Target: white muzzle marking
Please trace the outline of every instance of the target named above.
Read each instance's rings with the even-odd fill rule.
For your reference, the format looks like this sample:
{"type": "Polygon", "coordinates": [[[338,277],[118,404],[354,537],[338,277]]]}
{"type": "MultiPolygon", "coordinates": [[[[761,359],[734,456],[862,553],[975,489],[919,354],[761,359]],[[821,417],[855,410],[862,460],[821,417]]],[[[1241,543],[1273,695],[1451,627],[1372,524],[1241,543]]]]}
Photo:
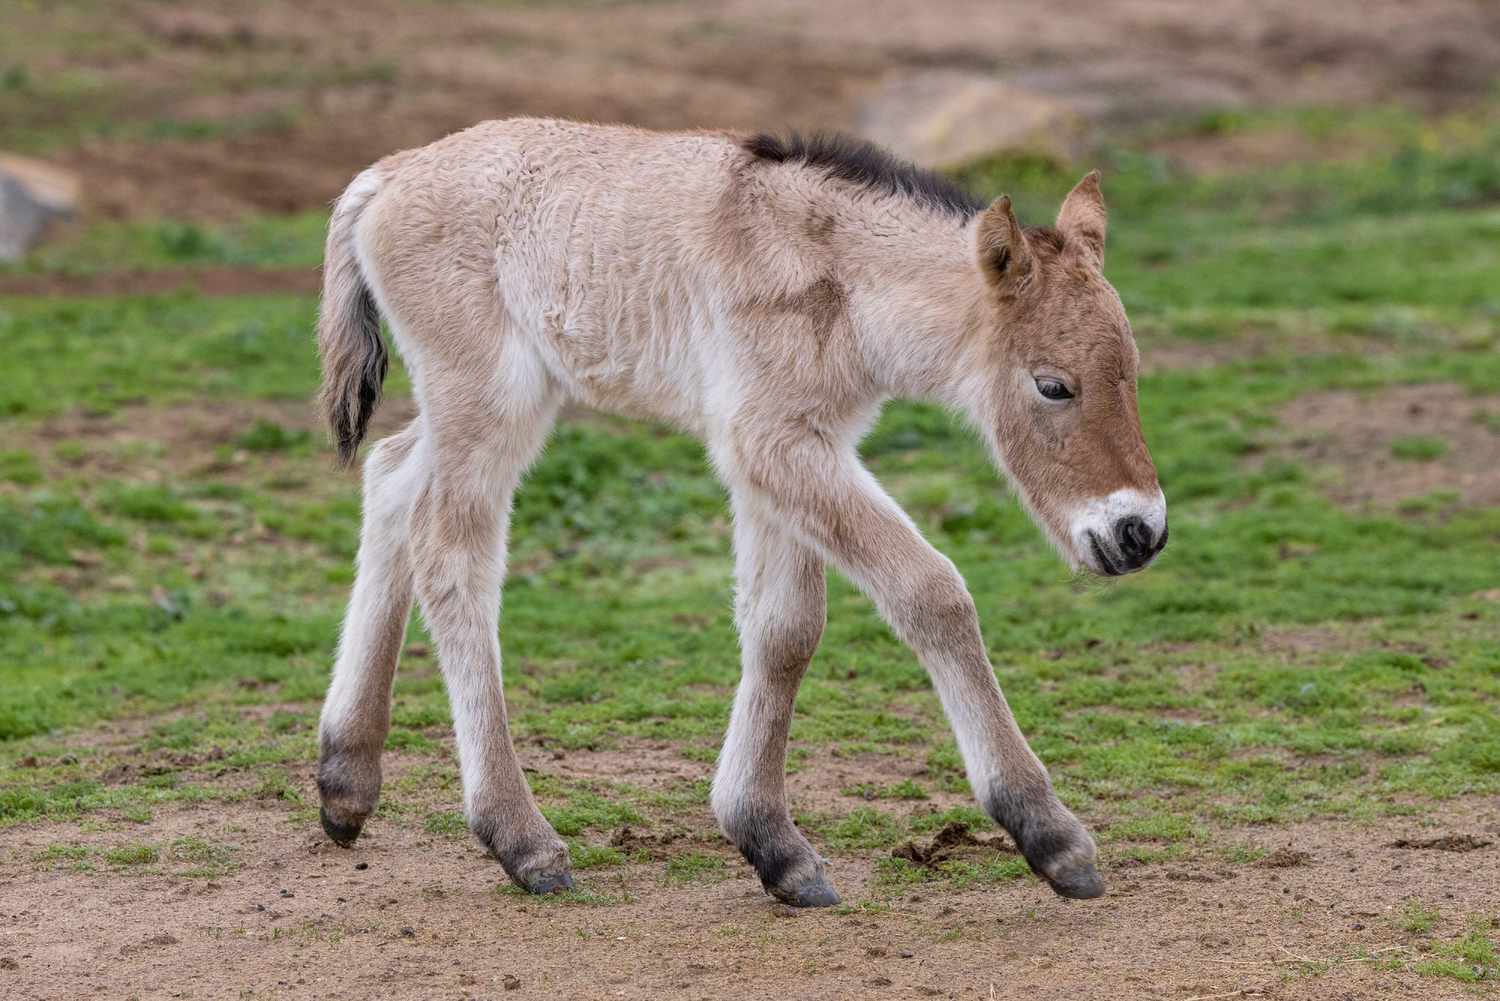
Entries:
{"type": "Polygon", "coordinates": [[[1167,527],[1167,510],[1164,494],[1158,489],[1153,495],[1131,488],[1115,491],[1104,497],[1091,500],[1076,510],[1070,520],[1069,536],[1075,561],[1099,573],[1110,573],[1109,568],[1100,564],[1094,546],[1102,549],[1112,563],[1121,564],[1127,562],[1121,554],[1115,528],[1122,520],[1133,516],[1139,518],[1149,529],[1154,540],[1160,540],[1167,527]]]}

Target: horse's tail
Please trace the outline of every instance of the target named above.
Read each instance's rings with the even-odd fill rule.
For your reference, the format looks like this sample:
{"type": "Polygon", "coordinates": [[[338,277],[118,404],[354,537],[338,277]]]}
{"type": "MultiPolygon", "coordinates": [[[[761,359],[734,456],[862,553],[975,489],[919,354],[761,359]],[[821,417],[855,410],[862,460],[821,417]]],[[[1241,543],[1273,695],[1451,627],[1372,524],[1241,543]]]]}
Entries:
{"type": "Polygon", "coordinates": [[[354,244],[355,228],[362,211],[379,189],[379,177],[369,169],[356,178],[337,201],[329,224],[323,269],[323,288],[317,328],[317,342],[322,364],[322,382],[318,403],[330,426],[340,466],[351,465],[380,398],[389,363],[386,345],[381,335],[379,310],[359,263],[354,244]]]}

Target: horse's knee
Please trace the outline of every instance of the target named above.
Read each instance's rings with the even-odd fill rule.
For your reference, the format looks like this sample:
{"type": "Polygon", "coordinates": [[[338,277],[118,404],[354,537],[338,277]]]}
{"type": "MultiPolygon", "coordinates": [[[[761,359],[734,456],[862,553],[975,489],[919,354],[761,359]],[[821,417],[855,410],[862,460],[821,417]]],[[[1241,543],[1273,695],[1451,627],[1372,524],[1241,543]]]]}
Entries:
{"type": "Polygon", "coordinates": [[[976,605],[956,569],[949,567],[924,574],[914,581],[904,603],[887,611],[893,625],[902,638],[918,650],[950,647],[957,643],[969,641],[978,635],[979,625],[976,605]]]}

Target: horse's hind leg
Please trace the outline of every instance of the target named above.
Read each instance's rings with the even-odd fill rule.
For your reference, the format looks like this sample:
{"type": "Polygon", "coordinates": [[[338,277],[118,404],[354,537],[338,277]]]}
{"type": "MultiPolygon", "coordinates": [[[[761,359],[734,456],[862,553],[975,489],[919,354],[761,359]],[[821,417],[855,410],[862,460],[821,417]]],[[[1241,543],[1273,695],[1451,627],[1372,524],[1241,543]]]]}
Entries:
{"type": "Polygon", "coordinates": [[[346,846],[352,843],[376,805],[381,785],[380,757],[389,727],[391,690],[412,602],[412,586],[407,537],[413,487],[423,479],[425,458],[419,420],[396,435],[382,441],[371,452],[365,464],[363,518],[356,581],[345,618],[335,669],[321,717],[318,780],[323,828],[331,839],[346,846]]]}
{"type": "Polygon", "coordinates": [[[740,495],[735,495],[736,619],[742,646],[742,676],[712,789],[712,806],[724,832],[751,863],[769,894],[796,906],[831,906],[840,899],[824,875],[824,862],[793,823],[785,800],[784,781],[786,747],[795,696],[824,629],[826,614],[824,563],[817,553],[787,533],[740,495]]]}
{"type": "Polygon", "coordinates": [[[417,597],[434,640],[447,685],[457,739],[468,826],[519,886],[539,894],[572,886],[567,849],[536,806],[511,743],[502,685],[498,622],[511,500],[526,468],[539,452],[557,411],[557,395],[544,371],[522,348],[500,345],[451,370],[423,372],[423,396],[433,457],[431,474],[412,511],[412,562],[417,597]]]}

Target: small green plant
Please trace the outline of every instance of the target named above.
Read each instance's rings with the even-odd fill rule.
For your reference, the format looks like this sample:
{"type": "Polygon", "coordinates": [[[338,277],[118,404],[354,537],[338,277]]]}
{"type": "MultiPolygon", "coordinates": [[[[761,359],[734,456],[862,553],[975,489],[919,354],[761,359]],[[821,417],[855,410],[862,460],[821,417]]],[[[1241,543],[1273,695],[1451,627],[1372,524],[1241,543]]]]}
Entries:
{"type": "Polygon", "coordinates": [[[573,867],[580,870],[623,865],[630,859],[619,849],[611,846],[575,842],[570,845],[570,855],[573,867]]]}
{"type": "Polygon", "coordinates": [[[88,859],[93,850],[87,845],[71,843],[52,843],[32,857],[34,861],[42,864],[71,863],[78,863],[88,859]]]}
{"type": "Polygon", "coordinates": [[[1500,957],[1487,921],[1481,919],[1471,922],[1469,929],[1459,941],[1438,946],[1433,957],[1417,962],[1412,968],[1417,972],[1425,975],[1446,977],[1469,983],[1500,981],[1500,957]]]}
{"type": "Polygon", "coordinates": [[[43,477],[41,468],[35,456],[25,450],[0,450],[0,481],[6,481],[22,486],[30,486],[42,482],[43,477]]]}
{"type": "Polygon", "coordinates": [[[695,882],[716,881],[726,876],[726,863],[723,856],[705,853],[691,852],[668,859],[664,877],[670,882],[695,882]]]}
{"type": "Polygon", "coordinates": [[[1410,436],[1395,439],[1391,444],[1391,452],[1394,457],[1406,461],[1422,462],[1433,461],[1440,458],[1448,452],[1449,446],[1447,442],[1441,439],[1423,436],[1410,436]]]}
{"type": "Polygon", "coordinates": [[[457,811],[435,811],[427,814],[423,822],[423,828],[430,833],[437,834],[456,839],[463,839],[469,836],[469,828],[463,814],[457,811]]]}
{"type": "Polygon", "coordinates": [[[274,422],[260,420],[255,423],[251,429],[237,438],[236,443],[240,448],[256,452],[285,452],[308,445],[312,437],[308,431],[297,429],[288,429],[274,422]]]}
{"type": "Polygon", "coordinates": [[[178,873],[184,877],[207,879],[219,878],[238,869],[239,865],[235,859],[236,848],[231,845],[217,843],[195,836],[184,836],[173,841],[168,847],[168,857],[173,861],[189,865],[178,873]]]}
{"type": "Polygon", "coordinates": [[[1399,927],[1413,934],[1424,934],[1431,931],[1436,925],[1440,917],[1439,912],[1417,900],[1412,900],[1405,905],[1397,922],[1399,927]]]}
{"type": "Polygon", "coordinates": [[[143,843],[136,843],[123,845],[107,849],[103,854],[104,861],[110,865],[122,868],[143,866],[156,864],[160,859],[160,850],[155,846],[143,843]]]}

